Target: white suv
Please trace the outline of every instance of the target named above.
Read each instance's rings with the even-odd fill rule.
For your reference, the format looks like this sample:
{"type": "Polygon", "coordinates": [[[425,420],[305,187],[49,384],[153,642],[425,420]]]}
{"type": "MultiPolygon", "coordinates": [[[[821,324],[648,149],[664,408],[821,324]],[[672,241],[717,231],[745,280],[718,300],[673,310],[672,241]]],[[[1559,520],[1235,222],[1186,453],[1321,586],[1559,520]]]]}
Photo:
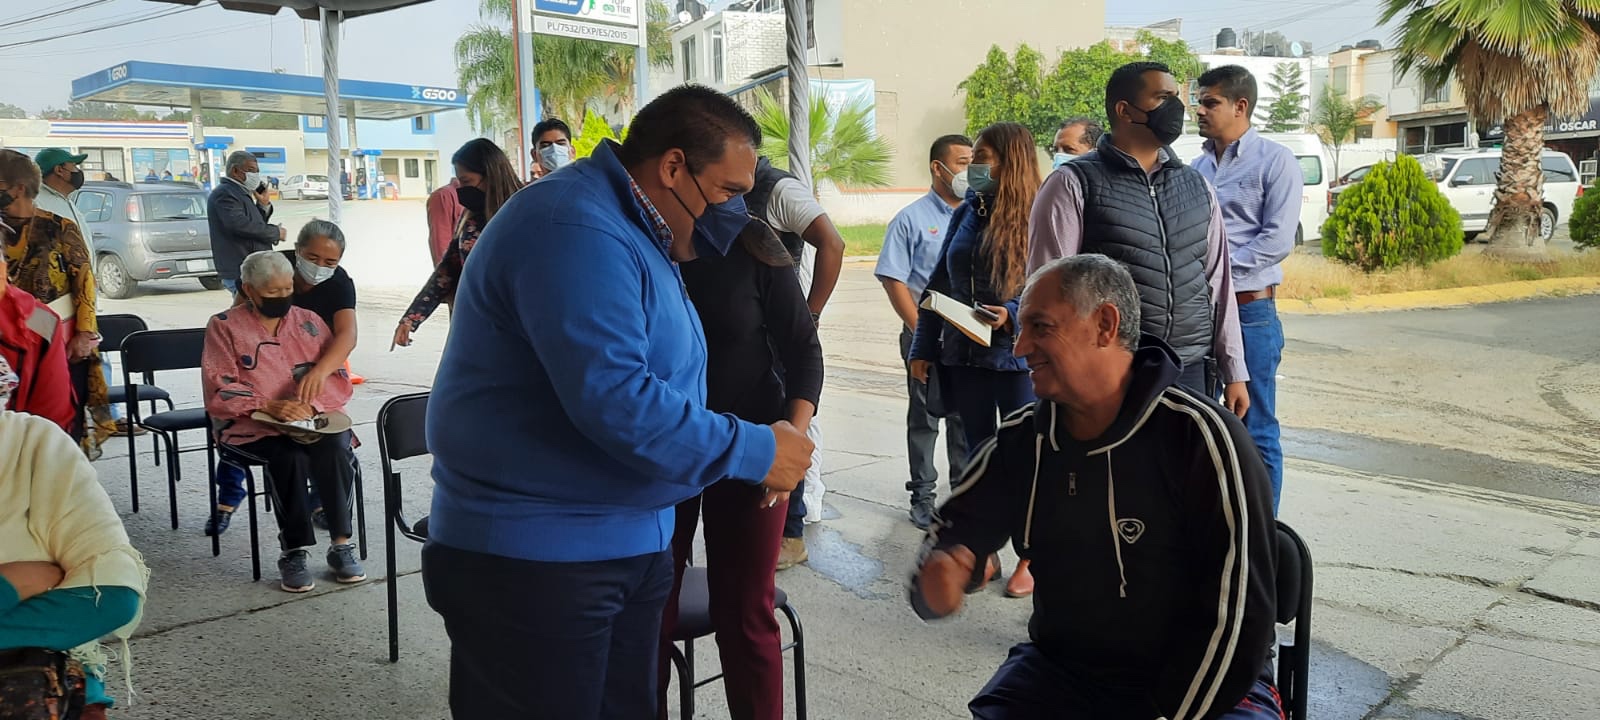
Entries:
{"type": "MultiPolygon", "coordinates": [[[[1420,156],[1419,160],[1460,215],[1467,240],[1471,240],[1486,229],[1488,219],[1495,202],[1494,196],[1501,159],[1501,149],[1472,149],[1443,151],[1420,156]]],[[[1544,173],[1544,201],[1540,219],[1540,235],[1548,241],[1557,227],[1568,222],[1576,198],[1582,194],[1578,169],[1568,155],[1548,149],[1542,152],[1541,163],[1544,173]]]]}

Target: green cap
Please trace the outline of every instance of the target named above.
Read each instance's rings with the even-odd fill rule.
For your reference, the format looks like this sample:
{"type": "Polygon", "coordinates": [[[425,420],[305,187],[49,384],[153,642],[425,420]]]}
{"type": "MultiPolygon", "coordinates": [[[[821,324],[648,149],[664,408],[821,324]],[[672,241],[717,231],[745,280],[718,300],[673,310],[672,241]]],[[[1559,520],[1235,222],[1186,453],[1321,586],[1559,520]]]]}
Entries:
{"type": "Polygon", "coordinates": [[[87,158],[86,154],[74,155],[64,148],[47,148],[40,151],[35,157],[35,161],[43,174],[48,174],[61,164],[69,162],[79,164],[83,163],[87,158]]]}

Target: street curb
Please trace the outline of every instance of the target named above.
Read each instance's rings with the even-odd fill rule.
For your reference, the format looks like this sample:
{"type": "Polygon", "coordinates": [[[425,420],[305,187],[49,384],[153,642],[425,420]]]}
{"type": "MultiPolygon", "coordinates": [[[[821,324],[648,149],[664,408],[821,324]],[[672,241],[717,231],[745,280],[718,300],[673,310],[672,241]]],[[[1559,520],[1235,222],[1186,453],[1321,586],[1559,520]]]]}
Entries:
{"type": "Polygon", "coordinates": [[[1547,296],[1568,296],[1600,293],[1600,277],[1573,277],[1502,283],[1489,285],[1438,290],[1416,291],[1356,297],[1347,299],[1321,298],[1310,300],[1278,299],[1278,309],[1282,314],[1320,315],[1436,308],[1518,300],[1547,296]]]}

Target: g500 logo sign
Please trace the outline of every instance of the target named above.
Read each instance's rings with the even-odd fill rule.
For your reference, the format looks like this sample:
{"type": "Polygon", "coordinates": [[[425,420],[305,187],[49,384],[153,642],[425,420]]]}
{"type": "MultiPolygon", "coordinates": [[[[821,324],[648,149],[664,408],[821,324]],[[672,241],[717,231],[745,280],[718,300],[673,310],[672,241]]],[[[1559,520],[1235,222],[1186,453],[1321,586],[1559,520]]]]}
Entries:
{"type": "Polygon", "coordinates": [[[455,90],[436,88],[425,88],[414,85],[411,89],[412,99],[416,99],[440,101],[456,101],[459,93],[455,90]]]}
{"type": "Polygon", "coordinates": [[[128,67],[124,64],[112,68],[107,71],[109,80],[113,82],[126,79],[128,76],[128,67]]]}

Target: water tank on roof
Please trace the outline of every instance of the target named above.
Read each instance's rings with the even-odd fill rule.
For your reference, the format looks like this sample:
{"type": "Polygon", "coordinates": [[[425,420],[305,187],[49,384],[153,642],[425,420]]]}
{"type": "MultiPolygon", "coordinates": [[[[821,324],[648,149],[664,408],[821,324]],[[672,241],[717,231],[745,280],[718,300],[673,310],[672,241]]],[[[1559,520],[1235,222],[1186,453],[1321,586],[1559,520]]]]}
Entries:
{"type": "Polygon", "coordinates": [[[1233,48],[1237,47],[1237,35],[1233,28],[1225,27],[1218,32],[1216,39],[1216,48],[1219,49],[1233,48]]]}
{"type": "Polygon", "coordinates": [[[1357,43],[1356,48],[1363,49],[1378,50],[1382,49],[1382,45],[1380,41],[1375,39],[1367,39],[1357,43]]]}

